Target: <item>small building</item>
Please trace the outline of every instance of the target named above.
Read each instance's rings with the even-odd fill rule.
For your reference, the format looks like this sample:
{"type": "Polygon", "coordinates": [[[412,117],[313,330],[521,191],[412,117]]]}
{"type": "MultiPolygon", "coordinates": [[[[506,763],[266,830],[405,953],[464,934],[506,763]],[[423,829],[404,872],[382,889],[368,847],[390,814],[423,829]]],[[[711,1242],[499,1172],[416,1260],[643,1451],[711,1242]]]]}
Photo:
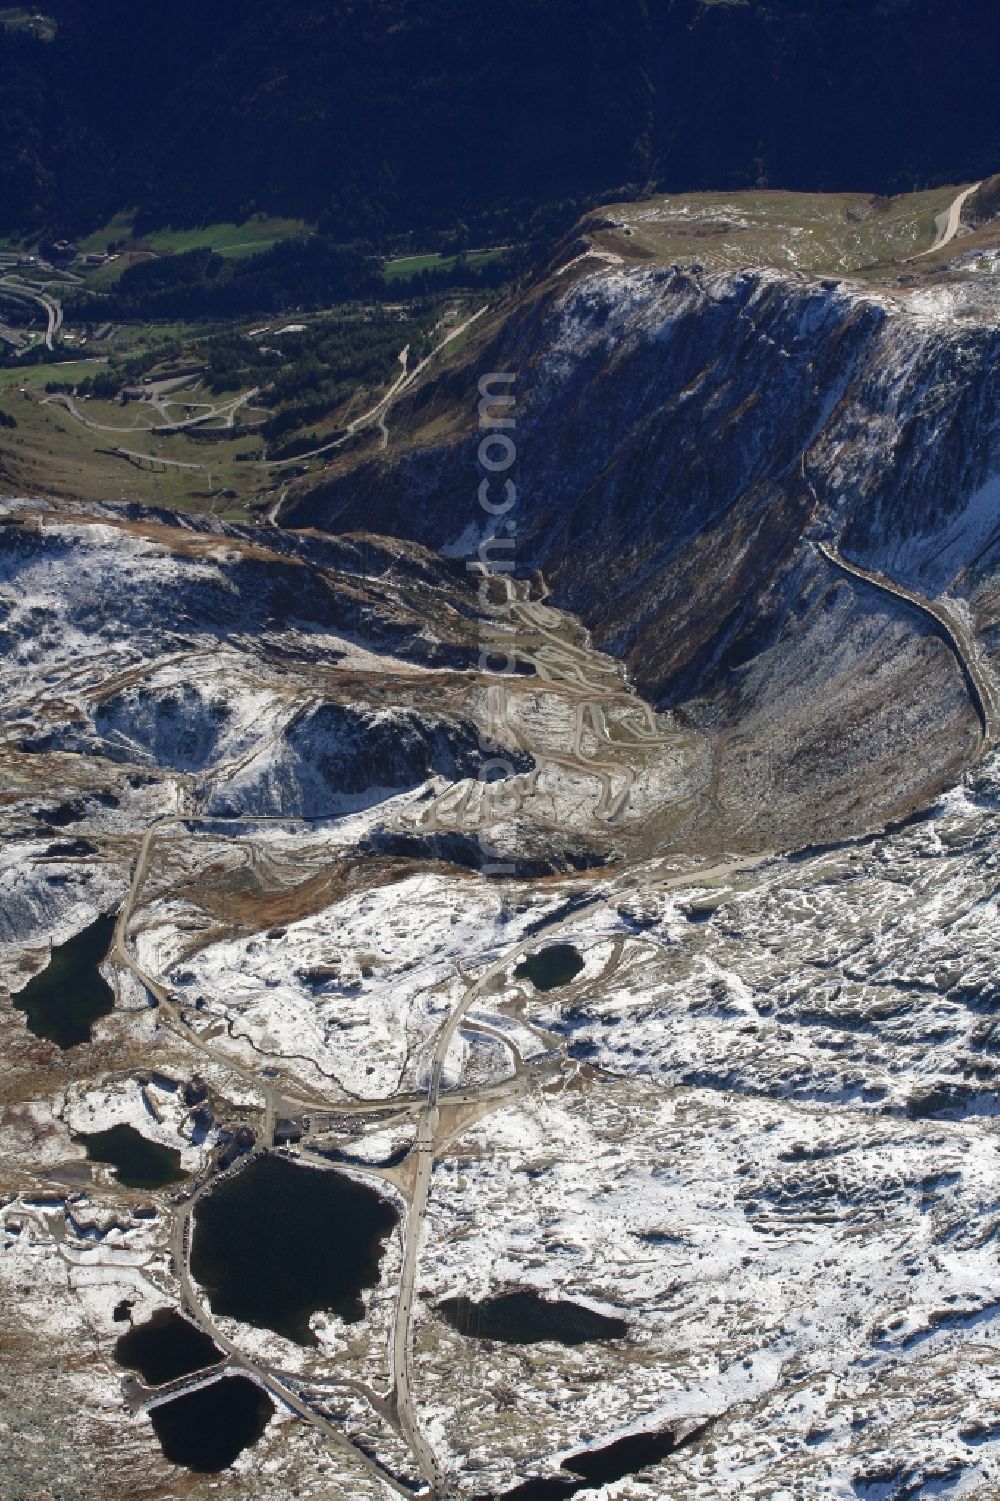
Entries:
{"type": "Polygon", "coordinates": [[[218,1159],[218,1166],[221,1172],[225,1170],[253,1148],[255,1141],[255,1135],[252,1129],[245,1125],[241,1125],[232,1133],[218,1159]]]}
{"type": "Polygon", "coordinates": [[[273,1142],[275,1146],[279,1146],[295,1144],[302,1140],[303,1130],[301,1123],[292,1119],[278,1119],[275,1124],[273,1136],[273,1142]]]}
{"type": "Polygon", "coordinates": [[[168,1075],[158,1071],[153,1071],[150,1076],[150,1082],[153,1086],[162,1091],[172,1093],[176,1093],[180,1086],[178,1080],[168,1075]]]}

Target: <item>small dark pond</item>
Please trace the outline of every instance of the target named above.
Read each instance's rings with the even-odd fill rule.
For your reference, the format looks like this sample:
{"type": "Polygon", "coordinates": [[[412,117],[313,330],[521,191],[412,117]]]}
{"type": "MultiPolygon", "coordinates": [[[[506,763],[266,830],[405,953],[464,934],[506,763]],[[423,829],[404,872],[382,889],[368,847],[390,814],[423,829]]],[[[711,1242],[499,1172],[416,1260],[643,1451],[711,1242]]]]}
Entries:
{"type": "Polygon", "coordinates": [[[153,1408],[149,1415],[165,1458],[172,1463],[200,1473],[215,1474],[229,1467],[242,1451],[259,1441],[275,1409],[268,1395],[253,1382],[244,1377],[225,1376],[208,1386],[153,1408]]]}
{"type": "Polygon", "coordinates": [[[451,1327],[469,1337],[515,1343],[554,1341],[570,1345],[602,1340],[623,1339],[628,1333],[628,1323],[622,1319],[606,1316],[567,1300],[546,1300],[533,1291],[518,1291],[476,1302],[466,1297],[449,1298],[436,1305],[437,1310],[451,1327]]]}
{"type": "Polygon", "coordinates": [[[99,972],[98,967],[107,954],[115,926],[115,916],[103,916],[62,945],[53,948],[48,966],[12,998],[13,1004],[26,1014],[28,1028],[35,1035],[67,1049],[91,1040],[93,1022],[113,1011],[114,994],[99,972]]]}
{"type": "Polygon", "coordinates": [[[147,1385],[161,1385],[219,1362],[223,1356],[212,1339],[173,1310],[166,1308],[158,1310],[146,1323],[134,1327],[117,1340],[114,1351],[114,1360],[121,1366],[138,1372],[147,1385]]]}
{"type": "MultiPolygon", "coordinates": [[[[618,1481],[668,1457],[678,1445],[673,1435],[666,1430],[627,1436],[600,1448],[582,1450],[563,1461],[561,1468],[565,1475],[527,1481],[503,1494],[499,1501],[562,1501],[579,1493],[618,1481]]],[[[691,1434],[685,1439],[685,1443],[697,1435],[691,1434]]]]}
{"type": "Polygon", "coordinates": [[[584,967],[584,959],[572,944],[561,943],[550,945],[528,956],[513,972],[516,979],[528,978],[538,991],[547,991],[566,984],[577,976],[584,967]]]}
{"type": "Polygon", "coordinates": [[[79,1135],[77,1139],[85,1145],[90,1160],[113,1165],[117,1182],[126,1187],[149,1190],[182,1181],[186,1175],[180,1168],[180,1152],[149,1140],[131,1126],[120,1124],[100,1132],[79,1135]]]}
{"type": "Polygon", "coordinates": [[[207,1292],[213,1312],[268,1329],[306,1346],[317,1342],[309,1326],[310,1314],[330,1311],[349,1323],[364,1318],[363,1289],[376,1285],[386,1240],[399,1221],[395,1207],[373,1190],[334,1171],[302,1166],[286,1159],[262,1155],[199,1201],[195,1214],[191,1259],[193,1275],[207,1292]]]}

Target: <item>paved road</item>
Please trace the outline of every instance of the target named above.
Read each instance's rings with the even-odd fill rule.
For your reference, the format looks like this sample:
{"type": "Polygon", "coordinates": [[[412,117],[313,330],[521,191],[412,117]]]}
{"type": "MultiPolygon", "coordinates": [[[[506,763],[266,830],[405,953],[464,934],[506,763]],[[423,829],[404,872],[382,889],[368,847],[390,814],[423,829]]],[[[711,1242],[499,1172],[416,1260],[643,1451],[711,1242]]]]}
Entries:
{"type": "Polygon", "coordinates": [[[125,1378],[124,1393],[133,1412],[150,1411],[176,1398],[204,1388],[213,1384],[231,1371],[241,1368],[228,1356],[216,1364],[166,1382],[159,1386],[148,1386],[137,1378],[125,1378]]]}
{"type": "MultiPolygon", "coordinates": [[[[413,1353],[413,1314],[417,1265],[438,1141],[439,1101],[453,1102],[456,1093],[442,1094],[443,1073],[451,1044],[469,1009],[516,960],[528,945],[523,936],[471,983],[439,1031],[432,1058],[427,1095],[415,1142],[417,1164],[414,1186],[405,1226],[403,1259],[391,1345],[392,1393],[399,1421],[433,1497],[441,1496],[443,1481],[437,1459],[420,1428],[413,1401],[412,1357],[413,1353]]],[[[743,857],[668,878],[659,889],[695,886],[744,870],[753,869],[773,858],[772,852],[743,857]]],[[[577,925],[582,913],[575,911],[546,927],[542,940],[547,946],[555,936],[577,925]]],[[[586,909],[588,918],[603,908],[616,908],[623,894],[619,890],[586,909]]],[[[507,1083],[507,1099],[531,1084],[523,1073],[507,1083]]]]}
{"type": "Polygon", "coordinates": [[[44,338],[45,346],[52,351],[54,336],[63,325],[63,310],[58,301],[44,293],[18,281],[14,282],[5,277],[0,279],[0,287],[9,295],[19,300],[33,302],[39,305],[45,310],[47,317],[47,328],[44,338]]]}
{"type": "Polygon", "coordinates": [[[116,444],[111,451],[115,455],[139,461],[193,471],[207,472],[207,465],[191,462],[174,460],[147,453],[130,450],[116,444]]]}
{"type": "MultiPolygon", "coordinates": [[[[181,1290],[182,1305],[196,1324],[209,1335],[226,1356],[229,1370],[249,1377],[320,1433],[327,1443],[351,1456],[372,1474],[398,1494],[412,1501],[413,1491],[317,1412],[309,1402],[303,1399],[289,1380],[277,1375],[274,1369],[247,1356],[222,1331],[202,1303],[200,1293],[190,1273],[189,1259],[194,1209],[201,1196],[216,1187],[220,1179],[213,1177],[206,1181],[187,1201],[175,1219],[171,1239],[171,1251],[181,1290]]],[[[192,1378],[193,1384],[205,1384],[197,1373],[192,1378]]],[[[343,1383],[353,1389],[356,1383],[343,1383]]]]}
{"type": "MultiPolygon", "coordinates": [[[[184,1021],[180,1010],[168,989],[140,966],[129,951],[126,940],[138,893],[146,878],[154,840],[166,829],[183,825],[217,829],[227,821],[179,812],[154,821],[147,827],[141,842],[129,890],[118,916],[108,956],[109,961],[130,971],[154,998],[159,1006],[162,1023],[184,1042],[234,1074],[261,1094],[266,1107],[270,1086],[252,1069],[243,1065],[231,1054],[217,1049],[184,1021]]],[[[290,1114],[296,1110],[357,1114],[385,1112],[400,1103],[395,1100],[363,1100],[339,1095],[333,1099],[297,1080],[285,1069],[281,1097],[290,1114]]],[[[238,820],[241,825],[278,823],[284,825],[310,822],[310,820],[254,816],[238,820]]],[[[414,1109],[422,1098],[416,1095],[413,1100],[414,1109]]]]}
{"type": "MultiPolygon", "coordinates": [[[[171,1251],[181,1290],[182,1306],[229,1358],[231,1369],[239,1367],[322,1434],[326,1441],[350,1452],[359,1462],[400,1495],[412,1497],[413,1493],[372,1458],[321,1417],[269,1369],[248,1358],[226,1337],[205,1308],[190,1273],[189,1258],[193,1213],[200,1197],[218,1184],[218,1176],[204,1182],[183,1204],[174,1221],[171,1234],[171,1251]]],[[[147,877],[154,839],[166,828],[200,820],[178,813],[156,821],[147,828],[141,841],[130,886],[116,922],[109,958],[132,972],[175,1021],[179,1029],[183,1027],[169,992],[159,981],[145,972],[132,957],[127,947],[126,938],[138,893],[147,877]]],[[[273,1128],[276,1098],[273,1089],[224,1055],[218,1053],[185,1028],[185,1039],[262,1090],[265,1102],[264,1133],[273,1128]]],[[[342,1107],[344,1102],[318,1102],[312,1104],[334,1103],[342,1107]]]]}
{"type": "MultiPolygon", "coordinates": [[[[132,972],[157,1002],[164,1017],[185,1041],[256,1087],[265,1099],[261,1140],[251,1156],[268,1149],[279,1102],[337,1113],[358,1114],[421,1106],[416,1141],[417,1170],[411,1210],[408,1215],[399,1308],[405,1321],[403,1338],[409,1340],[416,1258],[433,1163],[438,1117],[436,1102],[445,1054],[463,1013],[479,989],[474,986],[446,1024],[436,1048],[432,1080],[433,1104],[424,1096],[361,1101],[315,1097],[298,1100],[283,1089],[281,1093],[200,1038],[197,1033],[186,1027],[167,988],[133,959],[126,940],[138,895],[147,877],[155,839],[165,830],[184,824],[218,825],[219,821],[178,812],[155,821],[143,833],[128,892],[117,919],[108,959],[132,972]]],[[[183,1308],[229,1357],[229,1369],[244,1371],[324,1435],[327,1441],[351,1451],[368,1469],[399,1494],[412,1497],[414,1493],[324,1419],[269,1368],[246,1357],[220,1329],[203,1304],[189,1267],[191,1229],[195,1206],[202,1195],[218,1185],[218,1176],[206,1180],[180,1207],[171,1230],[171,1252],[180,1285],[183,1308]]],[[[428,1484],[427,1495],[436,1493],[440,1481],[433,1453],[424,1439],[415,1415],[410,1389],[410,1346],[407,1342],[399,1381],[395,1381],[389,1402],[370,1394],[373,1405],[398,1426],[428,1484]]],[[[508,1082],[456,1091],[448,1103],[504,1104],[522,1084],[508,1082]]],[[[244,822],[301,822],[293,819],[259,819],[244,822]]],[[[394,1328],[393,1361],[400,1340],[394,1328]]]]}
{"type": "Polygon", "coordinates": [[[510,722],[508,685],[502,680],[492,685],[491,736],[528,753],[535,763],[532,771],[496,784],[454,784],[404,817],[411,827],[423,829],[455,828],[478,833],[498,818],[509,819],[535,791],[540,772],[549,764],[595,780],[601,785],[593,816],[609,824],[620,821],[628,807],[637,772],[629,753],[641,762],[648,751],[677,746],[691,738],[659,729],[653,709],[631,689],[618,664],[592,649],[587,635],[582,645],[566,637],[566,617],[546,605],[519,598],[513,581],[501,574],[507,595],[505,608],[512,623],[523,628],[523,636],[498,636],[498,655],[509,652],[536,669],[536,678],[522,680],[526,692],[538,692],[538,685],[565,699],[575,718],[571,745],[561,753],[544,741],[514,731],[510,722]],[[634,723],[617,718],[614,738],[608,729],[607,710],[624,708],[634,723]],[[592,737],[601,749],[595,754],[584,750],[588,718],[592,737]]]}
{"type": "MultiPolygon", "coordinates": [[[[384,420],[394,402],[409,389],[436,356],[488,311],[490,304],[486,304],[448,333],[413,369],[408,371],[403,358],[409,347],[400,352],[399,360],[404,366],[403,372],[374,406],[357,418],[353,419],[339,437],[313,450],[283,459],[261,461],[263,467],[276,469],[300,463],[336,450],[365,427],[379,425],[388,443],[384,420]]],[[[279,524],[275,516],[273,524],[279,524]]],[[[280,501],[275,510],[280,510],[280,501]]]]}
{"type": "Polygon", "coordinates": [[[962,209],[967,199],[981,186],[981,182],[976,182],[958,194],[949,207],[944,225],[939,228],[933,243],[929,248],[907,259],[911,261],[933,253],[947,245],[955,238],[960,227],[962,209]]]}
{"type": "Polygon", "coordinates": [[[57,393],[47,398],[45,404],[61,405],[82,425],[96,432],[136,434],[142,432],[160,433],[170,435],[214,421],[229,427],[233,427],[236,412],[251,402],[259,392],[259,388],[253,388],[247,392],[219,405],[205,404],[209,409],[197,415],[178,421],[167,421],[161,424],[143,423],[122,426],[97,422],[79,409],[73,397],[65,393],[57,393]]]}
{"type": "Polygon", "coordinates": [[[1000,725],[1000,693],[991,671],[982,656],[973,634],[955,611],[951,610],[941,599],[932,600],[884,576],[850,562],[828,544],[818,542],[817,549],[831,564],[845,573],[915,607],[931,618],[954,652],[980,720],[983,752],[995,743],[1000,725]]]}

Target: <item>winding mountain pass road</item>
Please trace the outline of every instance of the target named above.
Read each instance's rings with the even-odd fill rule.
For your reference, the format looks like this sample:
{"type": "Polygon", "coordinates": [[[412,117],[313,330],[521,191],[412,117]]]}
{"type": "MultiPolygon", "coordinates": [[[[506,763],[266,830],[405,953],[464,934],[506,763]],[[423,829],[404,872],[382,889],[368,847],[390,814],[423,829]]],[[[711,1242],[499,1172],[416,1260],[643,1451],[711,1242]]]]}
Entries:
{"type": "MultiPolygon", "coordinates": [[[[456,1095],[442,1090],[444,1070],[451,1043],[475,1001],[491,991],[492,983],[509,970],[522,952],[533,945],[523,937],[490,964],[470,984],[438,1032],[432,1057],[426,1099],[416,1138],[417,1170],[405,1224],[403,1257],[391,1343],[392,1402],[401,1427],[434,1498],[447,1494],[438,1461],[419,1426],[412,1395],[413,1317],[416,1275],[435,1158],[442,1145],[438,1140],[440,1103],[453,1101],[456,1095]]],[[[775,858],[772,852],[762,852],[679,873],[660,883],[663,890],[703,885],[739,872],[753,870],[775,858]]],[[[581,914],[575,910],[544,928],[544,944],[549,944],[559,934],[576,926],[581,914]]],[[[507,1082],[507,1104],[512,1094],[531,1085],[531,1063],[525,1071],[507,1082]]],[[[588,917],[603,908],[614,908],[621,900],[620,889],[588,908],[588,917]]],[[[553,1059],[547,1056],[534,1062],[551,1067],[565,1061],[561,1052],[553,1059]]]]}
{"type": "MultiPolygon", "coordinates": [[[[180,1285],[182,1309],[224,1351],[228,1371],[242,1371],[319,1432],[326,1441],[351,1454],[386,1485],[404,1497],[439,1495],[442,1481],[436,1458],[420,1429],[411,1393],[412,1311],[417,1256],[434,1160],[445,1145],[438,1135],[439,1117],[437,1102],[446,1055],[455,1032],[486,980],[483,975],[464,995],[445,1022],[436,1042],[429,1091],[422,1098],[414,1145],[416,1173],[405,1221],[403,1267],[390,1350],[392,1385],[388,1400],[365,1391],[374,1408],[385,1415],[408,1445],[427,1486],[417,1493],[319,1413],[270,1366],[244,1354],[223,1332],[205,1307],[190,1270],[190,1249],[193,1218],[198,1199],[218,1186],[220,1175],[213,1175],[182,1200],[171,1230],[171,1255],[180,1285]]],[[[140,890],[147,879],[155,840],[168,829],[184,826],[217,826],[219,821],[180,811],[157,819],[146,828],[140,843],[129,888],[118,915],[107,960],[131,972],[157,1002],[164,1024],[201,1053],[239,1076],[263,1094],[265,1122],[252,1156],[270,1150],[276,1106],[274,1091],[250,1070],[212,1046],[186,1025],[167,986],[144,970],[129,950],[127,938],[140,890]]],[[[526,1070],[501,1083],[457,1090],[449,1095],[449,1104],[469,1104],[497,1108],[531,1085],[538,1070],[526,1070]]],[[[282,1089],[282,1105],[383,1115],[388,1110],[418,1103],[405,1095],[369,1101],[297,1097],[282,1089]]],[[[309,820],[260,817],[244,821],[253,823],[295,823],[309,820]]],[[[204,1373],[193,1373],[191,1382],[202,1382],[204,1373]]],[[[359,1383],[340,1382],[360,1391],[359,1383]]],[[[493,975],[505,958],[487,972],[493,975]]]]}
{"type": "Polygon", "coordinates": [[[457,829],[474,834],[498,819],[508,817],[538,792],[538,776],[547,767],[557,767],[598,782],[601,789],[593,813],[603,824],[619,823],[628,809],[640,766],[648,752],[677,747],[684,739],[675,731],[660,731],[653,708],[633,691],[618,664],[595,650],[585,632],[583,645],[566,637],[566,617],[549,606],[520,597],[512,580],[502,574],[509,622],[520,628],[517,636],[497,635],[498,655],[509,651],[534,668],[536,676],[520,683],[528,693],[542,692],[563,702],[573,721],[566,749],[560,752],[545,740],[515,729],[511,721],[509,684],[504,678],[489,688],[494,700],[491,716],[492,740],[526,751],[534,762],[532,771],[495,783],[470,781],[448,785],[430,801],[402,815],[405,823],[421,830],[457,829]],[[616,711],[615,736],[610,731],[607,714],[616,711]],[[588,719],[593,750],[585,749],[588,719]]]}
{"type": "Polygon", "coordinates": [[[961,670],[980,721],[983,753],[995,743],[1000,729],[1000,691],[990,669],[984,660],[972,632],[960,617],[939,599],[930,599],[905,586],[847,560],[829,544],[818,542],[816,548],[828,562],[840,571],[916,608],[929,616],[952,649],[961,670]]]}
{"type": "MultiPolygon", "coordinates": [[[[384,441],[381,445],[384,449],[389,441],[384,419],[391,407],[405,391],[409,389],[439,353],[453,342],[487,312],[490,304],[484,304],[481,308],[455,327],[411,370],[407,369],[408,344],[398,356],[404,370],[374,406],[350,422],[340,436],[321,446],[307,452],[281,459],[261,460],[261,467],[277,469],[300,463],[336,450],[365,427],[379,425],[384,441]]],[[[280,510],[280,503],[273,509],[272,524],[278,525],[277,515],[280,510]]]]}
{"type": "MultiPolygon", "coordinates": [[[[488,997],[496,995],[495,983],[535,941],[522,935],[472,977],[455,965],[463,986],[429,1046],[425,1090],[372,1100],[326,1096],[284,1074],[280,1088],[211,1043],[188,1024],[182,1005],[163,981],[147,973],[129,948],[129,933],[141,891],[149,874],[156,839],[172,829],[217,828],[227,821],[202,815],[196,790],[188,783],[178,788],[177,811],[151,822],[142,835],[128,890],[117,920],[108,960],[132,973],[159,1005],[161,1025],[253,1087],[263,1098],[263,1120],[251,1157],[272,1150],[274,1116],[292,1106],[350,1115],[398,1113],[413,1118],[412,1179],[401,1190],[406,1206],[402,1230],[402,1256],[394,1316],[389,1334],[389,1389],[384,1396],[356,1382],[350,1384],[403,1439],[424,1485],[418,1490],[351,1438],[342,1425],[314,1406],[301,1382],[244,1352],[220,1329],[190,1271],[191,1234],[197,1202],[221,1181],[215,1173],[177,1201],[170,1241],[174,1269],[179,1281],[182,1311],[217,1342],[229,1373],[244,1372],[332,1444],[359,1459],[372,1474],[398,1494],[434,1499],[452,1495],[453,1491],[422,1425],[414,1394],[414,1319],[419,1261],[435,1164],[468,1122],[461,1112],[471,1107],[477,1115],[508,1106],[569,1065],[568,1055],[554,1039],[525,1061],[514,1047],[514,1075],[472,1086],[458,1077],[447,1088],[446,1067],[455,1038],[466,1022],[504,1039],[501,1027],[490,1028],[488,997]]],[[[550,652],[548,660],[553,679],[572,667],[574,761],[593,772],[595,761],[582,753],[586,715],[603,754],[620,758],[635,746],[659,743],[655,716],[599,658],[558,632],[559,614],[532,605],[520,620],[550,652]],[[612,739],[604,714],[611,703],[634,710],[646,723],[630,726],[631,733],[612,739]]],[[[769,851],[671,874],[656,889],[701,886],[773,860],[769,851]]],[[[575,908],[545,927],[543,943],[574,929],[581,915],[575,908]]],[[[307,819],[254,816],[233,822],[237,825],[310,823],[307,819]]],[[[626,886],[616,882],[595,907],[616,907],[626,886]]],[[[651,878],[644,875],[634,883],[645,890],[651,878]]],[[[228,1171],[239,1171],[248,1158],[228,1171]]]]}

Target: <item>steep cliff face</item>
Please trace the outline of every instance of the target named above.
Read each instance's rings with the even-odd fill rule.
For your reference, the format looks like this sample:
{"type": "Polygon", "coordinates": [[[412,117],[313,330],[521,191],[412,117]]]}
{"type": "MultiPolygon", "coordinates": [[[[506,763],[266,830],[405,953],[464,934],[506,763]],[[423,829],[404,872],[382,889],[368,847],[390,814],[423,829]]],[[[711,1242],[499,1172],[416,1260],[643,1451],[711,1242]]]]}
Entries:
{"type": "Polygon", "coordinates": [[[686,667],[704,678],[701,647],[718,657],[748,623],[760,632],[760,602],[776,577],[804,560],[803,535],[833,534],[855,558],[935,593],[970,566],[995,523],[994,476],[1000,469],[1000,331],[971,296],[920,293],[912,303],[831,284],[805,285],[768,272],[709,278],[684,270],[605,268],[525,309],[468,368],[465,393],[455,373],[447,377],[451,403],[465,399],[468,439],[371,461],[307,493],[287,517],[347,531],[364,522],[460,554],[474,554],[485,515],[477,505],[474,419],[479,374],[490,368],[515,374],[517,563],[544,569],[554,596],[587,618],[602,640],[629,654],[668,611],[676,626],[666,658],[634,664],[651,686],[667,692],[686,667]]]}
{"type": "Polygon", "coordinates": [[[341,531],[364,525],[414,538],[456,556],[476,556],[486,518],[477,501],[477,380],[485,370],[514,373],[517,504],[511,509],[518,572],[541,569],[555,602],[580,614],[602,647],[625,659],[638,689],[659,705],[680,706],[703,725],[753,738],[796,784],[813,758],[826,781],[866,775],[886,809],[946,780],[974,742],[975,722],[954,657],[920,612],[832,569],[814,544],[826,538],[855,560],[929,596],[949,590],[983,629],[992,625],[989,589],[1000,467],[1000,345],[988,280],[899,296],[831,283],[810,284],[767,271],[708,277],[693,269],[604,267],[565,287],[558,277],[440,390],[418,393],[400,431],[413,445],[404,456],[371,458],[299,497],[289,519],[341,531]],[[425,441],[446,402],[465,404],[465,434],[444,445],[425,441]],[[900,779],[899,744],[917,738],[921,768],[900,779]]]}

